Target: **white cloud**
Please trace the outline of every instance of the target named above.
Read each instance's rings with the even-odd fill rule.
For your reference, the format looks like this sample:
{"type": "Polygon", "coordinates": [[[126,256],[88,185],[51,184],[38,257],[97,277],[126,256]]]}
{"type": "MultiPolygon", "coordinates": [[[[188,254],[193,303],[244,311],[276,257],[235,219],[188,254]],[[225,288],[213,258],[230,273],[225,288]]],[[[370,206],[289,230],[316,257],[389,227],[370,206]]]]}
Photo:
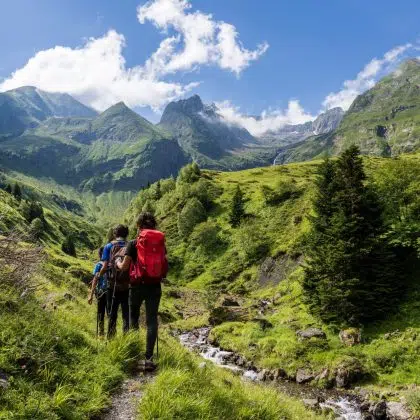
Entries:
{"type": "Polygon", "coordinates": [[[75,49],[59,46],[39,52],[27,62],[25,66],[17,70],[7,79],[0,84],[0,91],[8,90],[26,85],[31,85],[50,92],[67,92],[84,103],[88,104],[99,110],[103,110],[119,101],[124,101],[130,106],[150,106],[154,108],[160,107],[166,103],[183,95],[191,89],[194,85],[184,85],[163,81],[155,78],[147,63],[145,67],[138,66],[131,68],[126,67],[122,51],[125,44],[124,36],[114,31],[110,31],[101,38],[88,40],[82,47],[75,49]]]}
{"type": "Polygon", "coordinates": [[[329,109],[336,107],[340,107],[347,110],[358,95],[371,88],[375,85],[378,76],[381,75],[399,62],[406,51],[413,47],[412,43],[398,46],[385,53],[382,59],[373,58],[358,74],[356,78],[352,80],[346,80],[343,84],[343,88],[341,91],[327,95],[323,103],[324,108],[329,109]]]}
{"type": "Polygon", "coordinates": [[[157,50],[141,65],[127,68],[123,53],[125,37],[113,30],[99,38],[91,38],[78,48],[59,46],[36,53],[26,64],[0,83],[0,92],[26,85],[31,85],[50,92],[67,92],[82,102],[102,111],[120,100],[132,107],[150,106],[154,109],[160,108],[170,101],[181,98],[199,83],[184,84],[166,80],[169,74],[193,69],[201,65],[213,64],[238,74],[266,50],[266,46],[259,47],[256,51],[250,51],[242,47],[238,41],[235,27],[227,23],[214,21],[211,15],[207,15],[200,12],[190,12],[191,6],[187,0],[157,0],[146,3],[138,9],[138,16],[141,23],[149,20],[158,28],[164,30],[172,28],[178,33],[174,36],[168,36],[160,44],[157,50]]]}
{"type": "Polygon", "coordinates": [[[245,128],[253,135],[258,137],[267,132],[277,130],[288,124],[301,124],[315,119],[316,117],[304,111],[298,100],[290,100],[288,104],[288,108],[284,110],[271,110],[265,111],[257,118],[241,114],[238,108],[234,106],[228,101],[217,103],[218,113],[224,117],[229,122],[233,124],[239,125],[245,128]]]}
{"type": "Polygon", "coordinates": [[[233,72],[238,75],[254,61],[268,50],[268,44],[264,43],[260,45],[253,51],[244,48],[238,40],[238,35],[235,26],[225,22],[214,20],[212,14],[205,14],[199,11],[191,12],[192,6],[188,0],[152,0],[138,8],[138,20],[143,24],[147,21],[151,22],[159,29],[166,31],[173,28],[179,36],[162,41],[164,42],[170,39],[172,50],[168,52],[166,56],[162,56],[160,74],[167,74],[182,70],[190,70],[200,65],[208,65],[212,64],[233,72]],[[174,47],[178,47],[176,52],[174,54],[174,47]]]}

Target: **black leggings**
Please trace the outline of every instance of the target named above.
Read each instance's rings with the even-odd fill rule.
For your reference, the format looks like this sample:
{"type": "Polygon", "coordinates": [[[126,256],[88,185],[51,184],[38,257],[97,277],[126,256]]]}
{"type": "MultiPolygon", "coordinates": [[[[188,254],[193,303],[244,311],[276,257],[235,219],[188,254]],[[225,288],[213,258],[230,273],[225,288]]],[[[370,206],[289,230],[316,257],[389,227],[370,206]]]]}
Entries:
{"type": "Polygon", "coordinates": [[[97,298],[97,315],[98,329],[97,333],[101,336],[105,335],[104,334],[105,315],[108,311],[107,308],[107,294],[106,292],[101,294],[101,296],[97,298]]]}
{"type": "Polygon", "coordinates": [[[133,286],[130,289],[130,325],[132,329],[139,330],[140,307],[145,301],[146,311],[147,338],[146,343],[146,360],[152,357],[157,336],[158,324],[158,312],[161,295],[161,284],[146,285],[133,286]]]}
{"type": "Polygon", "coordinates": [[[119,306],[121,306],[122,317],[123,321],[123,332],[128,332],[129,328],[129,305],[128,301],[129,297],[129,290],[121,291],[115,291],[115,296],[113,297],[114,290],[109,289],[107,293],[108,299],[109,318],[108,327],[108,338],[115,336],[116,330],[116,326],[119,306]]]}

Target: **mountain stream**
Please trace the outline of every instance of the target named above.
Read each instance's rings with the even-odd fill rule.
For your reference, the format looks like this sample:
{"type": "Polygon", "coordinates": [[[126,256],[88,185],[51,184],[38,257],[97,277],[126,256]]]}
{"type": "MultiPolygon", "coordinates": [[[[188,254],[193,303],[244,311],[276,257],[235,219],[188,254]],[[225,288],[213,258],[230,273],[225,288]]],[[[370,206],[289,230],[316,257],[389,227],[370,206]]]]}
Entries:
{"type": "MultiPolygon", "coordinates": [[[[326,390],[320,389],[306,385],[297,384],[296,382],[284,380],[278,380],[275,385],[279,390],[287,395],[302,399],[306,403],[322,409],[330,409],[336,414],[336,418],[342,420],[363,420],[360,404],[357,397],[335,390],[326,390]]],[[[212,362],[218,366],[232,371],[239,375],[245,380],[256,382],[264,382],[265,380],[262,374],[255,367],[249,366],[244,367],[235,363],[235,353],[223,350],[210,344],[209,341],[210,327],[204,327],[191,331],[182,333],[179,337],[181,344],[188,349],[199,354],[203,358],[212,362]]]]}

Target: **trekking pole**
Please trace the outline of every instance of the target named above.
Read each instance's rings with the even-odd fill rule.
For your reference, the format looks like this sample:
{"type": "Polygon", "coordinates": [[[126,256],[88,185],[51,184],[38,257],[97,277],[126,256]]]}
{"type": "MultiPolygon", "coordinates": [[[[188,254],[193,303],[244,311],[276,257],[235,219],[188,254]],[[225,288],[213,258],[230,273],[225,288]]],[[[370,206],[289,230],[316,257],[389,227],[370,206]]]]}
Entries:
{"type": "MultiPolygon", "coordinates": [[[[114,281],[113,295],[112,298],[111,306],[109,314],[109,321],[107,322],[112,322],[112,317],[114,304],[116,288],[116,278],[114,281]]],[[[116,331],[116,323],[114,327],[116,331]]]]}

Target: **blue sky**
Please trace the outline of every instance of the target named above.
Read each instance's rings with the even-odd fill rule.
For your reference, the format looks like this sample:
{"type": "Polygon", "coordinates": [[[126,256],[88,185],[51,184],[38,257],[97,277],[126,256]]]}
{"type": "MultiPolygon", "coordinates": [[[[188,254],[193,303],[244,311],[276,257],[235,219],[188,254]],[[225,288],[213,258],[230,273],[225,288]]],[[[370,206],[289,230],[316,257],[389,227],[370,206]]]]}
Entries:
{"type": "Polygon", "coordinates": [[[420,55],[415,46],[419,36],[420,1],[416,0],[403,0],[397,3],[389,0],[274,0],[256,1],[244,0],[154,0],[148,3],[138,0],[37,0],[1,0],[0,11],[0,84],[1,91],[22,84],[34,84],[43,89],[68,91],[82,101],[101,109],[118,100],[123,100],[146,116],[156,120],[159,112],[168,100],[197,93],[207,102],[218,102],[226,111],[226,116],[239,122],[242,114],[259,114],[279,120],[304,120],[314,116],[323,108],[348,103],[348,98],[371,86],[373,82],[407,56],[420,55]],[[373,69],[341,96],[332,98],[326,106],[325,99],[330,93],[341,93],[345,80],[356,81],[359,74],[374,58],[373,69]],[[157,60],[151,69],[144,65],[155,53],[166,38],[171,47],[160,64],[157,60]],[[206,41],[197,46],[194,42],[201,37],[203,24],[209,25],[206,41]],[[88,38],[102,40],[86,51],[88,38]],[[384,55],[397,47],[402,48],[385,60],[384,55]],[[187,46],[188,37],[194,40],[187,46]],[[225,43],[220,43],[221,32],[225,43]],[[123,58],[125,63],[118,69],[123,58]],[[61,51],[57,46],[67,47],[61,51]],[[33,57],[31,65],[26,64],[33,57]]]}

